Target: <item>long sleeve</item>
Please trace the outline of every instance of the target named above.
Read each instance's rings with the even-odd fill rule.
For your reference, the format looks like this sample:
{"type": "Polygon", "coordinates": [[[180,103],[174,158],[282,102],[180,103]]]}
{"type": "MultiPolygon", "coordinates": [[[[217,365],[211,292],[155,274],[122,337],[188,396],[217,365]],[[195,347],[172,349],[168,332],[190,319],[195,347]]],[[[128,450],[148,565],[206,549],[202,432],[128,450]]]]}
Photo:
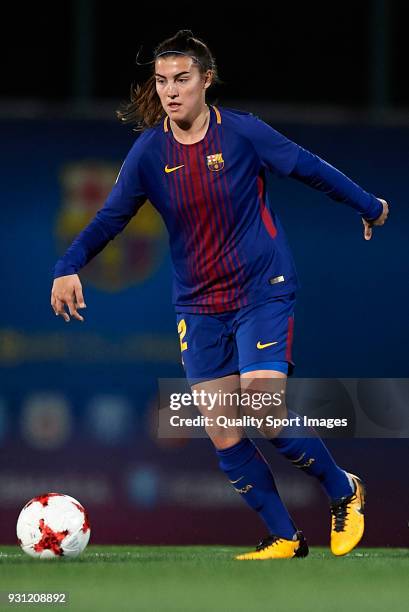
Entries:
{"type": "Polygon", "coordinates": [[[258,156],[263,167],[277,176],[284,177],[289,175],[293,169],[297,159],[300,147],[292,141],[255,116],[250,114],[246,114],[246,120],[237,121],[235,128],[246,137],[251,143],[258,156]]]}
{"type": "Polygon", "coordinates": [[[99,210],[94,218],[88,225],[75,239],[62,258],[58,260],[54,268],[54,278],[76,273],[83,267],[105,247],[109,241],[122,231],[146,200],[146,196],[139,177],[139,168],[140,160],[143,150],[140,137],[130,151],[122,167],[116,182],[103,208],[99,210]]]}
{"type": "Polygon", "coordinates": [[[318,190],[323,192],[333,200],[344,203],[352,207],[363,217],[368,221],[376,219],[382,212],[383,208],[381,202],[373,195],[365,191],[341,172],[326,162],[316,155],[299,146],[299,154],[295,165],[290,174],[290,176],[318,190]]]}

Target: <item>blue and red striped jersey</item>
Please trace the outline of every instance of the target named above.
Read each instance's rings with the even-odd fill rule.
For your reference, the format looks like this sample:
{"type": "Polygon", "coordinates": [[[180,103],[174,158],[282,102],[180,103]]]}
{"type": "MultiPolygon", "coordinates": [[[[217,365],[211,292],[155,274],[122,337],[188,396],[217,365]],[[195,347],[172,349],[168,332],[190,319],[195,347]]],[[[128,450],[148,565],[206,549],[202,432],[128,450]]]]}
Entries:
{"type": "Polygon", "coordinates": [[[77,238],[55,268],[55,277],[75,273],[121,231],[148,198],[162,216],[168,230],[174,277],[173,302],[178,312],[213,313],[233,310],[279,295],[291,293],[297,288],[297,279],[293,260],[284,232],[276,215],[270,208],[266,187],[266,171],[282,176],[292,175],[327,193],[334,199],[346,202],[367,218],[376,218],[383,210],[377,198],[364,191],[331,166],[303,149],[253,115],[230,109],[211,107],[211,115],[206,137],[194,144],[181,144],[174,137],[167,117],[158,125],[142,133],[126,157],[116,182],[104,206],[89,225],[77,238]]]}

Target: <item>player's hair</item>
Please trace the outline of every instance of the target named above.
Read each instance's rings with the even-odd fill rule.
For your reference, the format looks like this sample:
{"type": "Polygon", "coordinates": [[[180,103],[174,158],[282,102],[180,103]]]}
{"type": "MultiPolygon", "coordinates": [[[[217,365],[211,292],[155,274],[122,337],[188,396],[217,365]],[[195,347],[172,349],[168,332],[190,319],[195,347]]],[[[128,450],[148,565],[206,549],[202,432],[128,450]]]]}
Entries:
{"type": "MultiPolygon", "coordinates": [[[[157,124],[165,115],[161,102],[156,90],[155,77],[153,73],[144,84],[138,85],[132,84],[129,102],[124,104],[117,112],[117,117],[124,123],[136,124],[135,130],[141,131],[157,124]]],[[[201,74],[205,74],[209,69],[213,72],[212,84],[218,82],[217,68],[214,57],[205,43],[194,37],[190,30],[180,30],[173,36],[160,43],[154,51],[154,59],[148,63],[154,65],[159,56],[180,54],[190,56],[198,67],[201,74]]]]}

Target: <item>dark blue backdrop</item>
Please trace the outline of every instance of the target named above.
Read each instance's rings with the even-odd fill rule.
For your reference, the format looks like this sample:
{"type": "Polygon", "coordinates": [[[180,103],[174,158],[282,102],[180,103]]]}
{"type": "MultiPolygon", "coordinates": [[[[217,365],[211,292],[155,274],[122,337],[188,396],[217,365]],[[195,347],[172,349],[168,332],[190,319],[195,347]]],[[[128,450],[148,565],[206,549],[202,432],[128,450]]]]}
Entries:
{"type": "MultiPolygon", "coordinates": [[[[296,314],[295,356],[298,376],[404,376],[408,374],[406,353],[409,337],[406,309],[409,293],[407,280],[409,271],[407,231],[409,210],[406,204],[407,162],[409,155],[408,129],[353,126],[277,126],[279,130],[341,169],[367,189],[391,202],[391,216],[385,227],[376,231],[370,243],[363,241],[361,221],[355,212],[292,180],[271,179],[272,201],[282,220],[294,252],[301,283],[296,314]]],[[[116,291],[96,289],[93,282],[85,286],[88,307],[86,324],[66,326],[53,316],[48,304],[52,267],[61,249],[56,238],[56,225],[63,198],[61,172],[65,165],[89,160],[111,162],[119,166],[135,135],[113,122],[28,121],[2,124],[3,141],[8,145],[1,148],[2,184],[2,222],[0,231],[3,250],[1,275],[3,284],[1,327],[29,333],[57,333],[61,336],[97,332],[103,336],[122,337],[130,333],[173,335],[177,349],[173,313],[170,301],[170,264],[167,256],[160,256],[158,264],[143,282],[129,283],[125,289],[116,291]]],[[[32,367],[9,363],[3,358],[9,384],[23,375],[27,381],[32,367]]],[[[73,368],[71,377],[81,377],[85,368],[65,363],[63,368],[73,368]]],[[[45,371],[37,358],[33,381],[45,371]]],[[[54,376],[51,358],[47,360],[47,378],[54,376]]],[[[129,378],[120,365],[121,378],[126,385],[129,378]]],[[[153,376],[160,374],[156,363],[152,368],[153,376]]],[[[92,369],[90,365],[86,367],[88,380],[92,369]]],[[[133,362],[128,369],[134,373],[133,362]]]]}
{"type": "MultiPolygon", "coordinates": [[[[138,217],[110,250],[81,275],[87,304],[86,322],[65,324],[53,315],[49,303],[52,267],[64,246],[103,200],[100,196],[112,181],[135,135],[112,121],[11,121],[1,123],[2,221],[0,228],[3,255],[1,259],[2,297],[0,327],[0,505],[5,537],[11,542],[16,514],[28,497],[51,487],[76,496],[89,507],[102,541],[120,541],[122,520],[144,541],[237,541],[237,537],[251,541],[259,529],[225,492],[209,443],[193,441],[186,445],[155,442],[152,408],[158,377],[182,376],[174,313],[170,302],[171,276],[165,236],[153,218],[138,217]],[[195,502],[199,514],[204,511],[203,529],[189,527],[195,502]],[[229,516],[230,536],[221,526],[219,510],[229,516]],[[115,502],[115,522],[107,523],[106,506],[115,502]],[[181,492],[188,491],[199,481],[201,490],[185,499],[181,492]],[[164,513],[177,507],[170,524],[164,513]],[[151,512],[154,506],[159,514],[153,521],[151,512]],[[214,508],[214,520],[210,520],[209,507],[214,508]],[[118,398],[130,403],[118,407],[118,398]],[[118,519],[118,498],[123,512],[118,519]]],[[[293,249],[301,283],[295,325],[296,376],[304,377],[408,377],[409,329],[407,314],[409,265],[407,232],[409,212],[406,202],[409,150],[409,129],[343,125],[275,125],[278,130],[335,165],[367,189],[391,202],[391,215],[386,227],[376,230],[371,242],[364,242],[362,222],[355,212],[292,180],[270,179],[271,200],[282,221],[293,249]]],[[[371,543],[391,543],[382,525],[396,524],[395,542],[401,543],[401,525],[407,532],[403,497],[405,490],[400,478],[395,483],[396,504],[389,504],[390,462],[404,463],[408,441],[355,441],[334,445],[345,464],[373,482],[378,493],[377,519],[372,521],[371,543]],[[382,461],[387,451],[389,463],[382,461]]],[[[291,475],[288,488],[293,509],[315,508],[313,485],[291,475]]],[[[326,541],[326,519],[316,523],[314,511],[308,513],[311,531],[326,541]]]]}

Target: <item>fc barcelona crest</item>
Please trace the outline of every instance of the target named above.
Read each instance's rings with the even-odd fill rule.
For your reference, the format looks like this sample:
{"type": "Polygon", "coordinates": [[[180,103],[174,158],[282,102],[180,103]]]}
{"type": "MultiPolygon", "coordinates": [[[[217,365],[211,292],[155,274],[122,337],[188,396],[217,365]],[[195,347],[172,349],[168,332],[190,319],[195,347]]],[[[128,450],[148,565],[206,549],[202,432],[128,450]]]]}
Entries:
{"type": "Polygon", "coordinates": [[[216,153],[218,154],[208,155],[207,158],[207,165],[210,171],[219,171],[223,169],[224,167],[224,161],[222,155],[222,153],[216,153]]]}

